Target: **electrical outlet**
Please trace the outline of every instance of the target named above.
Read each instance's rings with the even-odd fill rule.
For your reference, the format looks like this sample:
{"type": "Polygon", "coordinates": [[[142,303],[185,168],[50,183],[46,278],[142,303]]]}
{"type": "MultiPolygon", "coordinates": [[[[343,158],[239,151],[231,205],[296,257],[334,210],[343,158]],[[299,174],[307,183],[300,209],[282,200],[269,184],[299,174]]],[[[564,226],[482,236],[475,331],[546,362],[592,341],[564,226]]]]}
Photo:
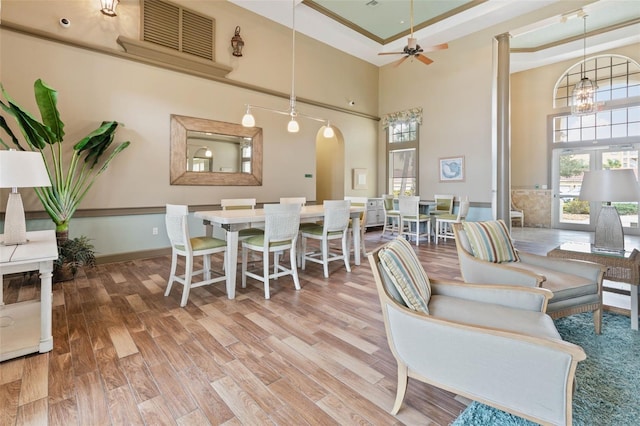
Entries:
{"type": "Polygon", "coordinates": [[[152,234],[154,235],[158,235],[158,229],[157,227],[153,227],[152,230],[152,234]]]}

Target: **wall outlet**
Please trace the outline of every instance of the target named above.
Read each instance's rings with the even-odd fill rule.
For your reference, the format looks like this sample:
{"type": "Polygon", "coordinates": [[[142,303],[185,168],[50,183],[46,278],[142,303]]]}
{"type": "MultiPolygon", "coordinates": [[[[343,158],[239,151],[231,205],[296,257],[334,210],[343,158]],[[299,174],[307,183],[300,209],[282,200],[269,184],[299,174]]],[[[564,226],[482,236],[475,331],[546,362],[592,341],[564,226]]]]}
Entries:
{"type": "Polygon", "coordinates": [[[153,227],[152,230],[152,234],[154,235],[158,235],[158,229],[157,227],[153,227]]]}

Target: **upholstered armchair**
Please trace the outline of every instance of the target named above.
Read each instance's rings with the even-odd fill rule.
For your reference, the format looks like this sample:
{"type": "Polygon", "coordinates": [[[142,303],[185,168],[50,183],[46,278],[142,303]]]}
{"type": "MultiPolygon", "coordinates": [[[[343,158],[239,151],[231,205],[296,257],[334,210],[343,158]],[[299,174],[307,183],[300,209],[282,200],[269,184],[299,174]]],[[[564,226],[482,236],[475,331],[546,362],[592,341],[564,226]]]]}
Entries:
{"type": "Polygon", "coordinates": [[[398,377],[396,398],[391,413],[396,414],[402,405],[409,378],[415,379],[541,424],[572,425],[572,394],[577,363],[587,358],[582,348],[561,339],[551,318],[544,313],[550,294],[549,290],[514,286],[436,281],[428,278],[411,246],[401,237],[368,254],[379,296],[389,346],[397,363],[398,377]]]}
{"type": "Polygon", "coordinates": [[[596,334],[600,334],[602,321],[602,282],[606,267],[597,263],[575,260],[551,258],[516,250],[513,246],[506,225],[502,220],[482,222],[466,222],[453,225],[461,274],[466,283],[482,283],[505,284],[532,287],[541,287],[550,290],[553,294],[546,311],[553,319],[584,312],[593,312],[593,319],[596,334]]]}

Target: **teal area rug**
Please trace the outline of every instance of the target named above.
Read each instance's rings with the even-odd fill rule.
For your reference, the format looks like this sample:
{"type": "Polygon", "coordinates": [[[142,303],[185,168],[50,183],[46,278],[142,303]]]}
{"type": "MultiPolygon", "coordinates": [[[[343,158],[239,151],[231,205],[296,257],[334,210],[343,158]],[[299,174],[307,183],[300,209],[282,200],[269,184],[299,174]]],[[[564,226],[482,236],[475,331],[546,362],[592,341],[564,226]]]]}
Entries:
{"type": "MultiPolygon", "coordinates": [[[[625,426],[640,425],[640,331],[630,330],[630,318],[605,312],[603,318],[603,333],[598,337],[594,332],[592,317],[590,313],[579,314],[555,320],[557,328],[563,339],[581,346],[587,354],[587,360],[578,363],[576,374],[576,386],[573,402],[573,426],[625,426]]],[[[473,401],[452,424],[452,426],[533,426],[535,423],[473,401]]]]}

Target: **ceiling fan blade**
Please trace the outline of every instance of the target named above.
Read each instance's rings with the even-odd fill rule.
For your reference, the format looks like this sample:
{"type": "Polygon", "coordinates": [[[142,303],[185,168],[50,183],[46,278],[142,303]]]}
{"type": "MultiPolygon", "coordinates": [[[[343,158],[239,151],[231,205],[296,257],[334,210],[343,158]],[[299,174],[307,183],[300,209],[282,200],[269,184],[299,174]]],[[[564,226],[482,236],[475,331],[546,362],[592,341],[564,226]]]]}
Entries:
{"type": "Polygon", "coordinates": [[[393,63],[393,67],[397,67],[405,61],[409,56],[404,56],[404,57],[397,61],[393,63]]]}
{"type": "Polygon", "coordinates": [[[388,55],[399,54],[403,54],[406,52],[380,52],[382,53],[378,53],[378,55],[388,55]]]}
{"type": "Polygon", "coordinates": [[[420,61],[427,65],[433,63],[433,60],[425,56],[420,54],[416,54],[415,57],[420,61]]]}
{"type": "Polygon", "coordinates": [[[428,52],[436,51],[441,50],[448,49],[448,44],[446,43],[441,44],[432,46],[422,47],[423,51],[428,52]]]}

